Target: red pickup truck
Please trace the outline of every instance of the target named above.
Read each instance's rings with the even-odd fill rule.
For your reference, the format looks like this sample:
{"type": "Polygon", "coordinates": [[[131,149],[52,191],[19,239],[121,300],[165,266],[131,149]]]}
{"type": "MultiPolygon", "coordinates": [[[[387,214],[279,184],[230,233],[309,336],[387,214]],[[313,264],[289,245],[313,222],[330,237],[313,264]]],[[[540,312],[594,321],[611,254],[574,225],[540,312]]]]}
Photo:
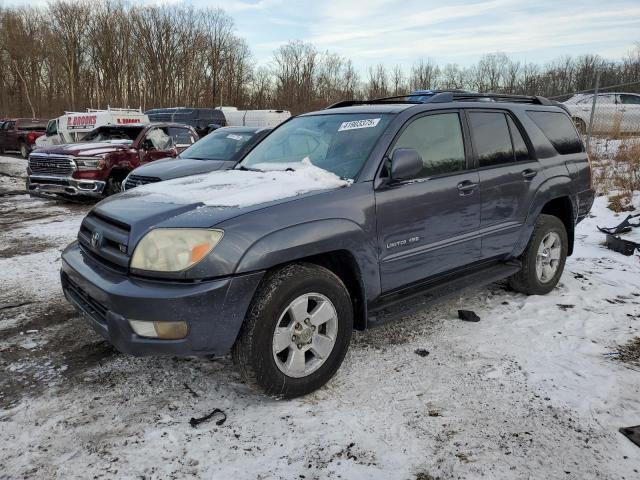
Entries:
{"type": "Polygon", "coordinates": [[[150,123],[148,124],[108,125],[99,127],[89,133],[80,143],[54,146],[36,150],[29,155],[27,189],[32,195],[51,194],[70,196],[104,197],[120,192],[122,183],[129,172],[139,166],[155,160],[176,156],[199,138],[195,130],[190,126],[171,123],[150,123]]]}
{"type": "Polygon", "coordinates": [[[37,138],[45,134],[48,119],[28,118],[18,118],[4,121],[0,128],[0,154],[10,150],[19,151],[22,157],[26,159],[31,151],[35,148],[35,142],[37,138]]]}

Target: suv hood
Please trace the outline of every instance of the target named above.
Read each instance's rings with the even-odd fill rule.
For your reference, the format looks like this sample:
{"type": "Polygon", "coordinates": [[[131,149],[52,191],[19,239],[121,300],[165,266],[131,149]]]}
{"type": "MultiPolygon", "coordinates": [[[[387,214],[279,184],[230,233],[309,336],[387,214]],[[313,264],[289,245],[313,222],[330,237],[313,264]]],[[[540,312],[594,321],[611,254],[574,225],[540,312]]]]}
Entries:
{"type": "Polygon", "coordinates": [[[342,179],[332,173],[312,165],[308,160],[302,163],[286,164],[255,165],[256,168],[269,168],[269,171],[226,170],[144,185],[109,198],[103,201],[94,208],[96,212],[129,225],[136,229],[142,226],[135,223],[146,224],[148,228],[162,222],[164,226],[179,226],[208,227],[247,212],[283,202],[299,196],[304,196],[350,186],[352,181],[342,179]]]}
{"type": "Polygon", "coordinates": [[[145,165],[139,167],[132,172],[132,175],[155,177],[165,180],[192,175],[202,174],[225,169],[232,168],[236,163],[235,161],[213,160],[199,160],[184,158],[165,158],[167,159],[157,160],[145,165]]]}
{"type": "Polygon", "coordinates": [[[98,142],[94,143],[84,142],[60,145],[38,149],[36,153],[41,153],[61,155],[86,156],[91,156],[129,149],[131,147],[131,143],[124,144],[120,143],[98,142]]]}

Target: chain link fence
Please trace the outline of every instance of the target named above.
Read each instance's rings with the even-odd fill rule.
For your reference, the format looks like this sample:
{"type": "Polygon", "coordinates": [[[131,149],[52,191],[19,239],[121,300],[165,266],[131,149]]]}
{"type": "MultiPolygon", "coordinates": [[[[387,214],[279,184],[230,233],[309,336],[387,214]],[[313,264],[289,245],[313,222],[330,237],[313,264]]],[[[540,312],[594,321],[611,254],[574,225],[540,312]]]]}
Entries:
{"type": "Polygon", "coordinates": [[[640,191],[640,92],[640,81],[602,87],[599,83],[599,75],[596,75],[593,89],[585,91],[575,92],[552,98],[563,103],[569,111],[577,128],[584,136],[587,149],[593,165],[593,183],[599,194],[610,195],[611,208],[617,211],[633,210],[634,193],[640,191]]]}
{"type": "Polygon", "coordinates": [[[563,103],[569,111],[578,129],[585,137],[585,143],[590,153],[593,142],[598,139],[619,139],[636,137],[640,140],[640,93],[633,93],[640,89],[640,81],[608,86],[599,86],[599,75],[596,75],[593,89],[571,93],[551,98],[563,103]]]}

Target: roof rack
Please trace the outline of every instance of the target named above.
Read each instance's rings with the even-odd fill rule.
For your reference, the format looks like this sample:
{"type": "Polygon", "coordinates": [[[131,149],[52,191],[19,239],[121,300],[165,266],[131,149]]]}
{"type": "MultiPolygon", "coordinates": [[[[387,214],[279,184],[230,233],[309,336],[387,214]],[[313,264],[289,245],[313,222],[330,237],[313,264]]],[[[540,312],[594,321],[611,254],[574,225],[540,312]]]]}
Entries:
{"type": "Polygon", "coordinates": [[[370,100],[349,100],[338,102],[325,108],[330,109],[359,105],[376,104],[416,104],[447,103],[455,101],[475,101],[523,103],[551,106],[557,104],[543,96],[532,96],[508,94],[484,93],[476,93],[457,90],[435,90],[431,91],[420,91],[410,94],[378,98],[370,100]]]}

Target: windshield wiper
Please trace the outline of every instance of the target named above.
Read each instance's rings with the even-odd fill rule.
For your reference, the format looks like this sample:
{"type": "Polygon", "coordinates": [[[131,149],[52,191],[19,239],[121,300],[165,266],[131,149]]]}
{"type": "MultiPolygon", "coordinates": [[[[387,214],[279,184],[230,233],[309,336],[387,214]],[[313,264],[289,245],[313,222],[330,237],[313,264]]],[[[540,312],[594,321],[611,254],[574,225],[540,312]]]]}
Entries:
{"type": "Polygon", "coordinates": [[[264,173],[264,171],[256,168],[249,167],[243,166],[245,165],[240,165],[236,168],[237,170],[248,171],[264,173]]]}

